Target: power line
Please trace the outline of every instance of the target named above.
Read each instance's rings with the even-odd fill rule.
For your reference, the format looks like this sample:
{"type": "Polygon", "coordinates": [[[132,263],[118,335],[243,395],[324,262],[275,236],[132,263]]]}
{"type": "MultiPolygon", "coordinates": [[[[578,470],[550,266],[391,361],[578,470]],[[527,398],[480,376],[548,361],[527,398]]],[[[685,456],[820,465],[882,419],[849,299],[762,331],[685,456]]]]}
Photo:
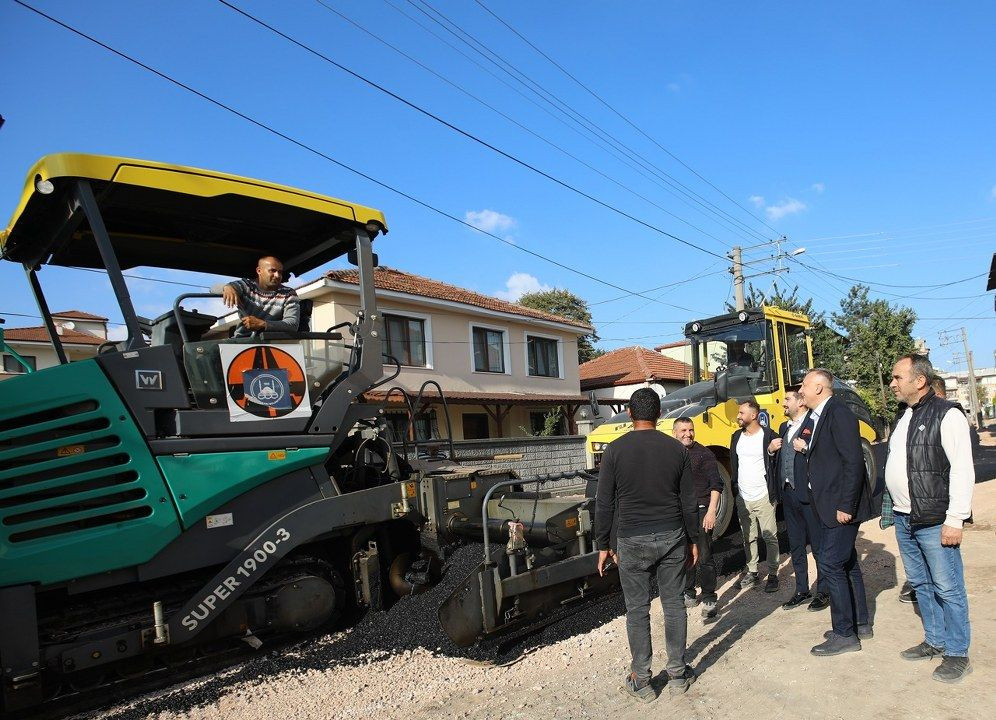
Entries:
{"type": "MultiPolygon", "coordinates": [[[[957,280],[945,283],[929,285],[922,284],[914,285],[896,284],[876,282],[846,276],[835,273],[828,270],[823,270],[828,274],[839,279],[857,283],[871,287],[875,286],[897,288],[925,289],[940,288],[947,287],[980,278],[989,273],[982,273],[957,280]]],[[[793,258],[797,263],[811,270],[815,270],[800,260],[793,258]]]]}
{"type": "Polygon", "coordinates": [[[547,60],[612,112],[673,159],[732,203],[763,225],[774,232],[779,232],[766,222],[731,197],[661,144],[625,115],[620,112],[584,83],[487,6],[482,0],[474,0],[477,4],[504,26],[547,60]]]}
{"type": "MultiPolygon", "coordinates": [[[[490,237],[508,246],[577,275],[614,289],[647,299],[651,298],[595,276],[524,247],[478,227],[448,212],[340,161],[310,145],[276,129],[166,74],[26,3],[22,0],[12,0],[17,4],[84,39],[194,95],[290,143],[370,182],[439,215],[447,218],[476,232],[490,237]]],[[[653,299],[664,305],[691,312],[688,308],[653,299]]],[[[715,253],[704,251],[719,258],[715,253]]]]}
{"type": "Polygon", "coordinates": [[[419,60],[329,5],[323,0],[315,0],[321,7],[345,21],[377,42],[389,48],[435,77],[544,143],[604,178],[627,192],[644,201],[691,228],[723,245],[727,244],[721,239],[672,212],[650,198],[638,192],[621,181],[602,171],[575,154],[535,131],[480,97],[434,70],[419,60]]]}
{"type": "Polygon", "coordinates": [[[669,192],[678,192],[693,201],[712,212],[739,232],[746,232],[761,239],[767,238],[708,201],[608,132],[553,93],[537,83],[499,54],[494,51],[424,0],[418,0],[420,4],[432,11],[439,19],[420,7],[412,0],[405,0],[411,6],[476,52],[571,120],[593,133],[641,165],[665,183],[669,192]]]}
{"type": "MultiPolygon", "coordinates": [[[[582,190],[469,132],[340,63],[330,57],[290,36],[271,25],[225,0],[216,0],[221,4],[329,64],[371,87],[472,141],[492,151],[546,179],[598,205],[649,229],[685,245],[717,258],[722,256],[705,248],[666,231],[582,190]]],[[[14,1],[23,4],[20,0],[14,1]]]]}

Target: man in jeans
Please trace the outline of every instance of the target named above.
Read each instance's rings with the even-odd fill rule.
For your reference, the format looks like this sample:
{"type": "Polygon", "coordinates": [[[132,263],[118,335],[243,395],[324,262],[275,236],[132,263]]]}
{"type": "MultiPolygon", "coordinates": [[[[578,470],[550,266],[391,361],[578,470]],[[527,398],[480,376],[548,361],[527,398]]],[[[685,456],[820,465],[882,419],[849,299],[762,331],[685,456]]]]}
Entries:
{"type": "Polygon", "coordinates": [[[660,398],[651,388],[642,388],[631,395],[629,408],[634,430],[612,442],[603,453],[597,489],[594,528],[595,547],[599,551],[598,570],[603,575],[610,555],[616,555],[626,607],[626,623],[632,663],[622,691],[644,702],[651,702],[657,695],[650,684],[652,650],[649,612],[651,600],[651,579],[656,576],[665,622],[668,687],[672,694],[684,693],[696,677],[685,663],[687,616],[683,598],[687,566],[696,563],[697,504],[689,454],[679,442],[656,430],[656,422],[660,414],[660,398]],[[616,549],[610,549],[610,536],[614,519],[616,523],[616,549]]]}
{"type": "Polygon", "coordinates": [[[673,432],[675,437],[685,448],[689,455],[695,484],[698,509],[698,539],[696,543],[698,552],[697,573],[694,568],[688,570],[685,591],[685,603],[687,607],[693,607],[701,602],[703,618],[715,618],[717,597],[716,590],[717,574],[712,554],[712,531],[715,526],[717,509],[724,485],[718,470],[718,463],[713,452],[696,441],[694,423],[690,417],[680,417],[674,421],[673,432]],[[696,573],[701,580],[701,597],[696,597],[696,573]]]}
{"type": "Polygon", "coordinates": [[[924,642],[901,652],[901,656],[909,661],[942,657],[942,662],[933,672],[933,679],[951,683],[958,682],[973,670],[968,657],[970,634],[968,606],[960,548],[963,522],[970,519],[975,476],[968,422],[956,405],[937,396],[928,383],[935,372],[925,355],[911,354],[903,357],[895,364],[890,385],[896,396],[908,406],[890,438],[885,478],[892,501],[897,540],[906,575],[915,591],[925,635],[924,642]]]}
{"type": "Polygon", "coordinates": [[[760,406],[751,398],[740,403],[737,419],[740,429],[732,435],[730,452],[732,475],[737,484],[736,502],[747,561],[746,571],[740,583],[743,588],[752,587],[758,583],[759,542],[758,533],[765,544],[768,573],[764,589],[768,593],[777,592],[779,585],[777,574],[779,559],[775,506],[779,499],[779,488],[772,458],[767,454],[767,448],[778,436],[773,430],[759,423],[760,406]]]}

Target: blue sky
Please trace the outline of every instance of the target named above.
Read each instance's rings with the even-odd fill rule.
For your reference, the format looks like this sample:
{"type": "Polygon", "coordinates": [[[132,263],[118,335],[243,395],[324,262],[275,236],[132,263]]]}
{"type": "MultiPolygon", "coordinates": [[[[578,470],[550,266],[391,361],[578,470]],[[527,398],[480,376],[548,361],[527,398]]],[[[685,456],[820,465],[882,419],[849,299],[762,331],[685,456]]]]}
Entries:
{"type": "MultiPolygon", "coordinates": [[[[266,132],[148,73],[8,0],[0,0],[0,193],[0,216],[10,217],[30,165],[43,154],[64,151],[107,153],[203,167],[295,185],[383,209],[392,231],[376,243],[383,264],[510,298],[525,288],[565,287],[589,300],[605,348],[676,340],[686,320],[720,313],[732,287],[722,259],[733,245],[753,246],[783,234],[787,249],[807,248],[780,281],[814,298],[819,309],[834,310],[851,283],[834,275],[871,280],[874,295],[913,306],[938,368],[950,370],[953,347],[939,347],[938,331],[967,327],[977,366],[992,366],[996,326],[984,276],[942,288],[927,288],[987,272],[996,237],[996,90],[994,86],[996,7],[988,3],[848,2],[801,8],[798,3],[592,2],[481,1],[611,106],[605,106],[475,3],[437,0],[302,0],[290,3],[232,0],[233,4],[449,122],[616,209],[706,250],[694,249],[562,187],[398,102],[213,0],[67,3],[36,0],[34,6],[329,156],[513,242],[514,247],[475,232],[266,132]],[[606,286],[520,251],[527,248],[603,280],[606,286]],[[678,287],[626,298],[610,284],[636,292],[699,276],[678,287]],[[509,75],[487,60],[485,46],[514,68],[509,75]],[[431,74],[380,41],[388,42],[439,74],[431,74]]],[[[78,308],[120,319],[106,281],[91,273],[49,267],[41,274],[53,309],[78,308]]],[[[3,313],[36,314],[21,268],[2,262],[3,313]]],[[[129,279],[137,310],[149,316],[164,311],[183,287],[129,279]]],[[[209,285],[210,277],[144,269],[134,274],[209,285]]],[[[744,252],[756,273],[773,268],[766,247],[744,252]]],[[[7,327],[36,322],[10,314],[7,327]]],[[[773,275],[750,281],[768,289],[773,275]]]]}

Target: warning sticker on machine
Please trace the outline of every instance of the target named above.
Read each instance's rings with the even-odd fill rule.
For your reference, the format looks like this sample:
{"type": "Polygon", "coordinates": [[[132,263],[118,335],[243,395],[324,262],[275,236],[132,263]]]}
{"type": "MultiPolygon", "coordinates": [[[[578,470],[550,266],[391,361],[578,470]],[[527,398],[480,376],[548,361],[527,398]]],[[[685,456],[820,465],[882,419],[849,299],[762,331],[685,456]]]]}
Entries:
{"type": "Polygon", "coordinates": [[[224,514],[208,515],[206,518],[206,525],[207,529],[219,527],[230,526],[234,525],[233,514],[231,513],[222,513],[224,514]]]}
{"type": "Polygon", "coordinates": [[[227,390],[227,402],[231,421],[259,421],[279,418],[310,417],[311,409],[306,376],[304,370],[305,362],[302,346],[295,344],[279,345],[259,345],[221,344],[219,348],[227,390]]]}

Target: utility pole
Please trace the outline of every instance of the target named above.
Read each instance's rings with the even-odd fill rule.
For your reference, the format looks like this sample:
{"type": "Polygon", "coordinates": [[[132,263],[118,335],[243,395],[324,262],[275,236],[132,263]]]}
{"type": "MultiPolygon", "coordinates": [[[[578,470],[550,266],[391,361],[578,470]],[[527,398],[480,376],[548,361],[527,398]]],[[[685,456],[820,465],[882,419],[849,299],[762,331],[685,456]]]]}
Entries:
{"type": "MultiPolygon", "coordinates": [[[[964,360],[967,366],[968,374],[968,394],[972,420],[977,426],[981,427],[981,423],[979,419],[980,410],[972,352],[969,347],[966,328],[961,327],[961,339],[964,349],[964,360]]],[[[955,344],[958,340],[947,333],[941,333],[939,337],[942,345],[955,344]]]]}
{"type": "Polygon", "coordinates": [[[740,246],[733,246],[731,258],[732,256],[733,265],[732,270],[737,312],[745,310],[744,281],[742,265],[742,250],[740,246]]]}

